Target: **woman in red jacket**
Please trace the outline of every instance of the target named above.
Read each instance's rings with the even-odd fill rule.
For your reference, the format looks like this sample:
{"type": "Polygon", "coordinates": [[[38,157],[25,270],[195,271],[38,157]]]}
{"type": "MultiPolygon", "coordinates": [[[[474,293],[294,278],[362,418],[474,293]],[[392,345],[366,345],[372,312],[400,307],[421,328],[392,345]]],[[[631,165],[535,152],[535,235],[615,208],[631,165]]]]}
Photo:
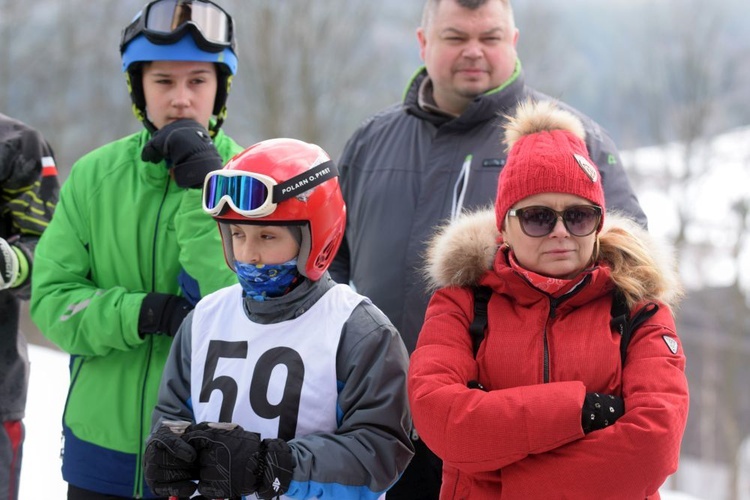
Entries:
{"type": "Polygon", "coordinates": [[[676,469],[688,410],[688,388],[684,373],[685,359],[675,328],[672,308],[682,294],[671,258],[638,225],[612,214],[606,214],[600,175],[585,149],[583,128],[576,117],[550,103],[526,102],[508,124],[504,133],[510,152],[500,177],[495,209],[463,216],[442,229],[431,242],[426,271],[436,292],[431,300],[410,366],[408,384],[414,424],[422,439],[444,461],[441,499],[628,499],[659,498],[658,489],[676,469]],[[615,291],[620,290],[633,316],[644,310],[652,314],[633,333],[624,362],[620,356],[621,333],[609,326],[615,291]],[[490,287],[487,328],[475,358],[469,328],[474,318],[474,286],[490,287]]]}

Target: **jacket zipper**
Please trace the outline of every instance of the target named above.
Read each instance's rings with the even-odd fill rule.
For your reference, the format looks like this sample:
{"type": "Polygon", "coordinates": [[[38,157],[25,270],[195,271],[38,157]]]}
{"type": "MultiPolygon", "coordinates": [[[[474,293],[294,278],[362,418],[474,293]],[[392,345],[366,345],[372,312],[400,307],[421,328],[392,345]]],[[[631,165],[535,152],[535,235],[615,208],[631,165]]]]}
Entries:
{"type": "Polygon", "coordinates": [[[543,336],[543,377],[544,383],[549,383],[550,379],[549,370],[549,356],[548,333],[548,327],[552,321],[556,316],[556,309],[561,300],[550,297],[550,309],[547,323],[546,321],[543,336]]]}
{"type": "Polygon", "coordinates": [[[549,296],[550,308],[547,321],[545,324],[543,335],[543,379],[544,383],[549,383],[550,381],[549,365],[550,361],[548,338],[548,330],[551,323],[556,317],[556,312],[559,305],[566,300],[574,296],[588,284],[591,278],[588,274],[581,282],[566,294],[557,298],[549,296]]]}
{"type": "MultiPolygon", "coordinates": [[[[157,241],[162,211],[168,194],[170,179],[168,176],[166,183],[162,199],[158,209],[152,244],[152,271],[150,292],[156,291],[156,269],[157,241]]],[[[145,408],[144,409],[145,394],[147,387],[147,383],[150,371],[150,365],[154,349],[153,335],[148,335],[148,354],[146,360],[146,369],[142,383],[141,390],[138,430],[138,436],[142,438],[144,431],[143,425],[145,408]]],[[[143,459],[145,439],[139,439],[138,453],[136,459],[136,474],[134,488],[134,498],[142,498],[143,492],[143,459]]]]}

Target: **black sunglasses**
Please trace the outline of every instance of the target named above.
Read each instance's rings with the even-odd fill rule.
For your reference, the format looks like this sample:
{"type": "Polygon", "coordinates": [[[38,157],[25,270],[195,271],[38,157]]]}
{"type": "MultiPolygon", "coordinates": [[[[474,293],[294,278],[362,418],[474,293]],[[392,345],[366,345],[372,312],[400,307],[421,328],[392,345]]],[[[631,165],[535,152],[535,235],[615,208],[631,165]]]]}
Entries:
{"type": "Polygon", "coordinates": [[[518,217],[521,229],[529,237],[543,237],[548,235],[553,231],[558,219],[561,219],[567,231],[573,236],[579,237],[588,236],[596,230],[601,220],[601,208],[593,205],[581,205],[567,208],[561,212],[542,206],[534,206],[508,210],[508,216],[518,217]]]}

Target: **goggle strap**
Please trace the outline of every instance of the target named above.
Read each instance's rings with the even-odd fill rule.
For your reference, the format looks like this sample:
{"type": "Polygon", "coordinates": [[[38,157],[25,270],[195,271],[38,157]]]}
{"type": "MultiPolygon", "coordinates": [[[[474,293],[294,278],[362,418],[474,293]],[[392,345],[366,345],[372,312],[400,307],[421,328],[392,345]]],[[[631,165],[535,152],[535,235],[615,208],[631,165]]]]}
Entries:
{"type": "Polygon", "coordinates": [[[338,172],[337,168],[332,160],[328,160],[282,183],[278,184],[273,187],[272,201],[277,204],[291,198],[299,195],[329,180],[338,176],[338,172]]]}

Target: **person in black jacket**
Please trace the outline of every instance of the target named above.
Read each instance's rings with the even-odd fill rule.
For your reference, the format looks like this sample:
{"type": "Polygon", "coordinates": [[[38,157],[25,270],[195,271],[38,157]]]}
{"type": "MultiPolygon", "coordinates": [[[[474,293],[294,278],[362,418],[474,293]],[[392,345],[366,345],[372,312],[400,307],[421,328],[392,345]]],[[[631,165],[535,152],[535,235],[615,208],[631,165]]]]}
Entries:
{"type": "MultiPolygon", "coordinates": [[[[404,100],[367,119],[347,142],[339,162],[343,194],[349,210],[345,239],[330,269],[334,280],[351,284],[375,303],[397,327],[410,353],[414,350],[429,298],[421,270],[426,243],[438,225],[464,212],[493,204],[498,176],[507,159],[499,135],[506,115],[512,115],[519,101],[552,99],[527,85],[516,50],[519,35],[509,0],[427,0],[417,37],[424,65],[409,83],[404,100]]],[[[562,102],[557,105],[577,116],[585,126],[587,152],[600,168],[608,208],[623,212],[644,227],[648,224],[623,168],[614,142],[596,122],[562,102]]],[[[401,480],[388,493],[389,499],[437,499],[440,485],[441,464],[414,435],[417,453],[401,480]]]]}
{"type": "Polygon", "coordinates": [[[58,198],[59,186],[52,149],[39,131],[13,118],[0,114],[0,419],[3,425],[0,434],[0,483],[4,489],[2,498],[17,499],[25,431],[23,423],[28,388],[29,368],[26,340],[19,328],[20,300],[28,300],[30,293],[30,281],[34,249],[40,235],[50,221],[58,198]]]}

